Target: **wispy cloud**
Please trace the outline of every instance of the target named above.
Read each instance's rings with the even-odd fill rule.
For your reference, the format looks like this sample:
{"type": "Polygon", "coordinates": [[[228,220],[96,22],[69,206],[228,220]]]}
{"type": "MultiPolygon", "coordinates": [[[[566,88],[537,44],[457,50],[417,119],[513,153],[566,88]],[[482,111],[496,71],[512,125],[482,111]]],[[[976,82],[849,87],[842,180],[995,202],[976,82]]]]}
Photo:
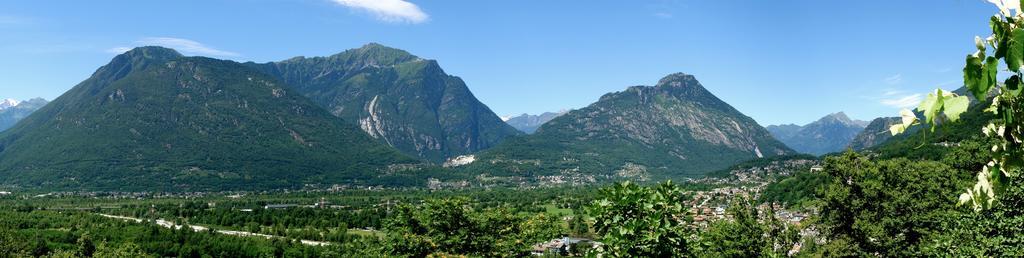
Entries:
{"type": "Polygon", "coordinates": [[[893,85],[901,83],[903,79],[902,76],[902,74],[895,74],[895,75],[888,77],[884,78],[883,81],[885,83],[891,85],[893,85]]]}
{"type": "Polygon", "coordinates": [[[129,47],[116,47],[108,49],[107,48],[106,52],[114,54],[121,54],[129,51],[133,48],[129,47]]]}
{"type": "Polygon", "coordinates": [[[667,12],[657,12],[653,14],[655,15],[653,16],[664,19],[670,19],[674,17],[675,16],[671,13],[667,12]]]}
{"type": "Polygon", "coordinates": [[[402,0],[330,0],[336,3],[354,9],[367,12],[373,15],[379,20],[387,22],[400,23],[410,23],[415,24],[425,22],[429,20],[429,16],[416,5],[412,3],[402,0]]]}
{"type": "Polygon", "coordinates": [[[23,17],[7,15],[0,15],[0,25],[23,25],[31,23],[30,19],[23,17]]]}
{"type": "MultiPolygon", "coordinates": [[[[199,42],[187,39],[168,37],[147,37],[134,42],[134,45],[139,46],[161,46],[175,49],[176,50],[188,55],[196,55],[222,57],[236,57],[241,55],[235,52],[234,52],[217,49],[203,44],[199,42]]],[[[126,52],[132,49],[132,47],[122,46],[107,49],[107,52],[118,54],[126,52]]]]}
{"type": "Polygon", "coordinates": [[[880,103],[887,106],[898,108],[907,108],[916,107],[922,100],[922,94],[918,93],[917,94],[913,94],[902,96],[889,95],[888,98],[881,99],[880,103]]]}
{"type": "Polygon", "coordinates": [[[883,96],[891,96],[903,94],[906,92],[902,90],[892,89],[888,89],[883,92],[883,96]]]}

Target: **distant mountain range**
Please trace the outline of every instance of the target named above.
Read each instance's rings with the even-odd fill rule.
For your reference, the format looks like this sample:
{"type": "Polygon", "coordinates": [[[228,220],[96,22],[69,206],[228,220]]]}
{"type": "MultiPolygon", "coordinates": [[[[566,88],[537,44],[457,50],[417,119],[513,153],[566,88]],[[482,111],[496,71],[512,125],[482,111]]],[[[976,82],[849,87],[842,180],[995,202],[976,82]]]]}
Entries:
{"type": "Polygon", "coordinates": [[[555,112],[546,112],[539,115],[522,114],[518,116],[503,118],[505,122],[520,131],[530,134],[534,133],[540,126],[549,121],[568,112],[568,109],[563,111],[555,112]]]}
{"type": "Polygon", "coordinates": [[[13,107],[17,106],[20,102],[20,101],[13,99],[8,99],[10,98],[6,99],[0,100],[0,110],[2,110],[13,107]]]}
{"type": "Polygon", "coordinates": [[[471,153],[494,146],[506,138],[522,134],[514,128],[506,124],[484,104],[477,100],[460,78],[446,74],[436,61],[419,58],[405,51],[376,44],[368,44],[362,47],[327,57],[298,57],[283,61],[262,64],[250,63],[245,65],[270,75],[337,116],[358,127],[370,135],[410,155],[420,157],[438,164],[449,158],[471,153]]]}
{"type": "Polygon", "coordinates": [[[140,47],[120,55],[55,100],[0,101],[0,123],[11,113],[10,128],[0,133],[0,182],[10,185],[56,189],[142,191],[250,190],[345,185],[423,186],[430,182],[477,180],[482,183],[591,183],[624,179],[653,180],[699,176],[750,160],[805,152],[818,154],[842,149],[866,124],[837,113],[805,126],[787,125],[765,128],[712,94],[694,76],[680,73],[668,75],[652,86],[635,86],[605,95],[585,108],[565,112],[518,116],[505,121],[476,99],[462,80],[445,73],[436,61],[423,59],[404,51],[373,43],[327,57],[297,58],[271,63],[243,63],[200,57],[186,57],[173,50],[159,47],[140,47]]]}
{"type": "Polygon", "coordinates": [[[117,56],[87,79],[0,135],[0,180],[6,184],[67,189],[132,190],[159,190],[176,191],[286,188],[337,183],[371,184],[414,168],[417,161],[370,137],[356,126],[336,117],[278,79],[239,63],[200,57],[183,57],[174,50],[157,47],[141,47],[117,56]]]}
{"type": "Polygon", "coordinates": [[[45,99],[39,98],[35,98],[24,101],[19,101],[11,99],[0,101],[0,132],[8,129],[35,111],[49,103],[45,99]]]}
{"type": "Polygon", "coordinates": [[[900,123],[900,117],[881,117],[873,120],[858,134],[852,139],[848,147],[856,151],[864,150],[880,144],[892,137],[889,128],[895,124],[900,123]]]}
{"type": "Polygon", "coordinates": [[[551,178],[586,182],[617,178],[670,178],[701,175],[705,173],[725,168],[738,162],[764,157],[791,154],[795,152],[775,139],[751,118],[741,113],[709,92],[691,75],[679,73],[666,76],[654,86],[635,86],[620,92],[606,94],[596,102],[584,108],[571,111],[544,124],[532,135],[513,138],[478,155],[475,161],[462,168],[473,173],[485,173],[493,176],[551,178]]]}
{"type": "Polygon", "coordinates": [[[795,150],[801,153],[820,155],[844,150],[857,135],[864,130],[868,123],[864,121],[850,119],[844,112],[838,112],[826,116],[816,121],[806,125],[801,126],[793,124],[781,125],[772,125],[765,127],[773,136],[795,150]]]}

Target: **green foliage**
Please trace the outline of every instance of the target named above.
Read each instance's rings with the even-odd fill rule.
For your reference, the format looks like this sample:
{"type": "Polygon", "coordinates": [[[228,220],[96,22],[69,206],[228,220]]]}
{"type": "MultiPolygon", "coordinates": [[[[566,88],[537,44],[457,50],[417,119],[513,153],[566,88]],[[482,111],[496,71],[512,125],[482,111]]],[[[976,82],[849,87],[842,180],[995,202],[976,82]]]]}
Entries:
{"type": "Polygon", "coordinates": [[[133,243],[128,243],[121,245],[115,246],[105,243],[100,243],[91,257],[118,258],[139,258],[156,257],[145,252],[137,245],[133,243]]]}
{"type": "Polygon", "coordinates": [[[768,184],[763,191],[760,200],[761,202],[774,203],[779,203],[787,207],[791,207],[795,206],[799,207],[808,205],[819,198],[817,195],[819,189],[831,180],[828,174],[819,172],[815,172],[801,171],[789,177],[782,178],[775,182],[768,184]]]}
{"type": "Polygon", "coordinates": [[[702,257],[784,257],[792,246],[799,241],[799,234],[795,227],[788,226],[775,218],[772,210],[759,211],[749,200],[740,198],[733,201],[727,211],[732,219],[719,220],[714,222],[706,229],[699,233],[699,240],[695,243],[694,252],[702,257]]]}
{"type": "Polygon", "coordinates": [[[0,176],[6,183],[55,189],[97,190],[180,191],[246,189],[294,188],[309,184],[373,184],[394,176],[421,175],[411,183],[426,182],[420,167],[398,170],[388,166],[396,164],[414,164],[418,162],[376,141],[354,126],[344,122],[274,79],[235,62],[196,57],[183,57],[168,49],[153,47],[139,49],[120,55],[89,78],[9,130],[0,133],[0,176]]]}
{"type": "Polygon", "coordinates": [[[989,209],[976,212],[972,211],[959,212],[946,223],[946,229],[926,246],[928,252],[941,255],[961,257],[1019,257],[1024,256],[1024,228],[1024,215],[1019,207],[1024,207],[1024,189],[1020,177],[1014,177],[1003,194],[999,197],[999,201],[989,209]]]}
{"type": "Polygon", "coordinates": [[[59,212],[48,211],[16,212],[5,210],[0,211],[0,247],[5,254],[25,254],[38,257],[44,256],[59,257],[266,257],[281,256],[286,253],[290,256],[302,256],[339,257],[346,253],[350,254],[355,253],[351,245],[344,244],[330,247],[319,247],[307,246],[297,243],[274,241],[261,238],[231,236],[165,228],[148,222],[140,223],[121,221],[83,212],[59,212]]]}
{"type": "Polygon", "coordinates": [[[570,232],[573,236],[580,237],[586,237],[590,235],[590,228],[589,224],[587,220],[584,216],[584,213],[580,211],[576,211],[574,216],[569,220],[568,225],[570,232]]]}
{"type": "Polygon", "coordinates": [[[603,198],[594,202],[589,212],[594,218],[594,232],[601,236],[601,241],[604,245],[597,251],[615,257],[684,257],[689,255],[688,236],[692,233],[687,224],[688,215],[682,204],[684,199],[681,190],[670,181],[651,187],[643,187],[626,181],[603,190],[603,198]]]}
{"type": "Polygon", "coordinates": [[[941,163],[929,161],[911,161],[903,158],[876,161],[849,151],[841,156],[827,157],[824,169],[831,179],[821,191],[822,203],[820,210],[821,221],[828,239],[846,242],[861,254],[880,254],[884,256],[920,256],[926,253],[923,247],[947,229],[945,224],[954,215],[954,192],[969,180],[970,175],[941,163]]]}
{"type": "MultiPolygon", "coordinates": [[[[987,111],[997,116],[982,128],[986,136],[1000,141],[992,146],[991,159],[977,174],[977,183],[959,196],[959,205],[969,205],[976,210],[990,209],[1007,187],[1012,177],[1018,177],[1024,162],[1024,104],[1024,97],[1020,94],[1024,88],[1021,79],[1024,75],[1021,67],[1024,63],[1024,19],[1019,10],[1007,6],[1002,1],[994,2],[1001,10],[1001,14],[993,16],[990,20],[992,35],[983,41],[980,37],[975,37],[976,52],[967,56],[964,70],[964,85],[978,99],[986,99],[994,89],[996,95],[987,111]],[[1005,63],[1007,71],[1012,75],[1001,84],[996,84],[1000,58],[1005,63]]],[[[955,122],[966,110],[963,98],[944,94],[941,90],[937,90],[936,94],[930,95],[917,110],[924,112],[926,122],[932,126],[932,131],[939,124],[937,111],[943,110],[946,118],[955,122]]],[[[893,130],[894,135],[903,130],[893,130]]],[[[904,127],[911,125],[905,122],[904,127]]]]}
{"type": "Polygon", "coordinates": [[[417,207],[409,205],[400,206],[391,217],[387,226],[388,234],[388,251],[394,255],[421,257],[437,254],[462,254],[491,257],[509,257],[526,255],[531,245],[564,234],[565,230],[557,220],[544,215],[526,216],[517,214],[505,208],[493,208],[478,210],[471,207],[467,199],[449,199],[429,200],[421,206],[417,207]]]}

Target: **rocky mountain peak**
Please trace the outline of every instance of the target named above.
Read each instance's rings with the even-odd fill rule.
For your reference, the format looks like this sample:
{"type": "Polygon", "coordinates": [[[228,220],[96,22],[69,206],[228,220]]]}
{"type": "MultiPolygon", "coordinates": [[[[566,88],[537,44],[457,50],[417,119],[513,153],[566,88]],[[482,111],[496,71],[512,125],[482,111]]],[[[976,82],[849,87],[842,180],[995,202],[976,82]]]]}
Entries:
{"type": "Polygon", "coordinates": [[[13,107],[17,106],[20,102],[18,100],[10,99],[9,98],[7,99],[0,100],[0,110],[2,110],[13,107]]]}
{"type": "Polygon", "coordinates": [[[406,153],[439,163],[449,158],[472,153],[495,145],[506,137],[521,134],[514,128],[506,124],[485,105],[475,98],[470,90],[460,78],[446,74],[437,61],[420,58],[405,51],[370,42],[359,48],[349,50],[327,57],[307,57],[263,64],[250,63],[246,65],[275,77],[337,116],[358,126],[369,134],[406,153]]]}
{"type": "Polygon", "coordinates": [[[826,116],[818,120],[817,123],[841,124],[846,125],[858,127],[865,127],[869,123],[868,121],[856,120],[852,119],[843,112],[836,112],[838,113],[833,113],[826,116]]]}
{"type": "Polygon", "coordinates": [[[688,74],[684,73],[674,73],[666,76],[659,80],[656,87],[694,87],[694,86],[703,88],[693,75],[688,74]]]}
{"type": "Polygon", "coordinates": [[[168,48],[156,46],[145,46],[143,47],[138,47],[114,57],[112,61],[99,69],[93,74],[93,78],[106,80],[110,81],[117,80],[126,76],[133,71],[141,71],[152,65],[160,65],[184,56],[175,50],[168,48]]]}
{"type": "Polygon", "coordinates": [[[856,135],[862,131],[868,122],[850,119],[844,112],[835,112],[827,115],[811,123],[801,126],[792,124],[778,125],[771,125],[766,127],[772,134],[777,139],[783,142],[788,146],[800,152],[805,153],[819,155],[834,152],[842,151],[851,141],[856,135]]]}
{"type": "Polygon", "coordinates": [[[158,46],[143,46],[141,47],[137,47],[127,52],[120,55],[122,55],[134,58],[153,59],[173,59],[178,58],[184,56],[174,49],[158,46]]]}
{"type": "Polygon", "coordinates": [[[843,112],[836,112],[838,113],[833,113],[826,116],[821,119],[821,120],[826,121],[824,120],[832,121],[836,121],[844,123],[852,123],[852,120],[843,112]]]}

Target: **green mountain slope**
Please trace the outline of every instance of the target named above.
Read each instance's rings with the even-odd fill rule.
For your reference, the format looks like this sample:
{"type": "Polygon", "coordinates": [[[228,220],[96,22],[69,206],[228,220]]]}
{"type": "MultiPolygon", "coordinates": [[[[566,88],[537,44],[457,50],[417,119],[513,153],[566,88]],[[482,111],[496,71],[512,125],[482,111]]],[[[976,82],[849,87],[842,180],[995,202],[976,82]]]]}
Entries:
{"type": "Polygon", "coordinates": [[[855,137],[865,128],[866,122],[856,120],[852,120],[842,112],[830,114],[814,122],[803,126],[793,125],[771,125],[765,128],[771,132],[773,136],[798,152],[819,155],[829,153],[842,151],[851,141],[855,137]]]}
{"type": "Polygon", "coordinates": [[[446,74],[436,61],[422,59],[404,51],[375,44],[369,44],[361,48],[350,50],[328,57],[298,58],[263,64],[248,63],[246,64],[278,78],[335,115],[358,126],[373,137],[380,139],[405,153],[439,163],[449,158],[474,152],[494,146],[507,137],[522,134],[506,124],[486,106],[477,100],[460,78],[446,74]]]}
{"type": "MultiPolygon", "coordinates": [[[[962,115],[960,121],[943,125],[937,128],[935,132],[931,132],[924,126],[915,126],[908,129],[905,133],[893,136],[888,131],[888,124],[882,128],[865,129],[864,134],[878,130],[885,130],[884,133],[876,132],[877,137],[883,140],[876,139],[877,144],[863,149],[878,153],[883,157],[902,157],[931,159],[942,156],[941,154],[946,153],[950,147],[967,142],[975,143],[986,141],[981,134],[981,128],[996,116],[983,110],[990,106],[994,93],[984,101],[979,101],[963,87],[952,92],[969,97],[970,105],[966,113],[962,115]]],[[[883,121],[889,124],[899,122],[897,117],[876,119],[876,121],[883,121]]],[[[923,114],[917,113],[919,119],[923,119],[923,114]]]]}
{"type": "Polygon", "coordinates": [[[560,176],[574,180],[595,181],[611,178],[646,178],[695,176],[722,169],[742,161],[771,156],[793,154],[792,150],[773,138],[764,128],[706,90],[693,76],[679,73],[666,76],[655,86],[635,86],[621,92],[606,94],[590,106],[567,113],[546,123],[533,135],[514,138],[478,155],[476,161],[463,168],[472,173],[516,177],[560,176]]]}
{"type": "Polygon", "coordinates": [[[366,183],[379,179],[389,164],[411,163],[416,161],[372,139],[353,126],[337,118],[275,79],[234,62],[198,57],[183,57],[174,50],[156,47],[138,48],[118,56],[87,79],[7,131],[0,133],[0,180],[9,184],[65,189],[156,190],[184,191],[194,190],[262,189],[301,186],[307,184],[366,183]]]}

